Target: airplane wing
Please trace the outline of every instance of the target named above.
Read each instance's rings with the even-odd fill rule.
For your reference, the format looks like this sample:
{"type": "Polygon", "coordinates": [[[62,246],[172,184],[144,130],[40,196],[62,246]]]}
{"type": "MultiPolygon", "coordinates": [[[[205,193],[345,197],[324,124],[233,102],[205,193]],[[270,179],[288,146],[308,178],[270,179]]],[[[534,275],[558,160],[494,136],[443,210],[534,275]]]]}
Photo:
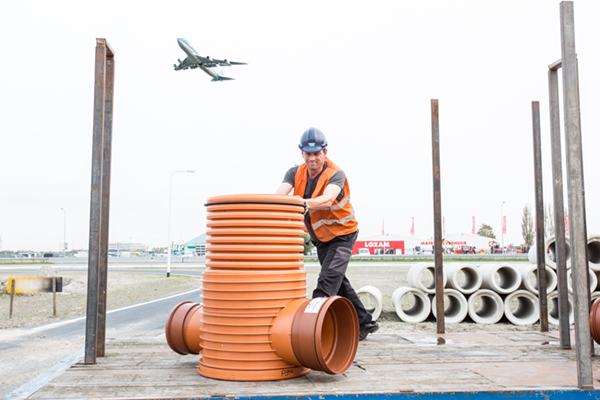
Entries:
{"type": "Polygon", "coordinates": [[[176,71],[178,70],[191,68],[195,68],[195,63],[189,60],[189,58],[186,58],[186,59],[182,61],[178,60],[179,61],[179,65],[174,64],[174,68],[176,71]]]}
{"type": "Polygon", "coordinates": [[[221,60],[216,59],[212,59],[213,62],[220,66],[224,66],[241,65],[247,65],[247,63],[240,62],[228,61],[227,59],[221,60]]]}

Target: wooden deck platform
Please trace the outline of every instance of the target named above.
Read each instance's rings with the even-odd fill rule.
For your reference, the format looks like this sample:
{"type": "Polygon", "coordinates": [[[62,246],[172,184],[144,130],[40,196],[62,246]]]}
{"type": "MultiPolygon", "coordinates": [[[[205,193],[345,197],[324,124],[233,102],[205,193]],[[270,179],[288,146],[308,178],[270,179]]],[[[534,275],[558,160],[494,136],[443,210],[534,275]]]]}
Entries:
{"type": "MultiPolygon", "coordinates": [[[[213,380],[197,374],[198,355],[181,356],[170,350],[164,338],[124,339],[107,341],[107,357],[99,358],[96,366],[77,363],[30,395],[27,399],[156,399],[253,398],[314,399],[353,398],[365,400],[374,399],[431,399],[435,398],[470,399],[538,398],[543,399],[589,399],[600,398],[600,391],[577,391],[576,350],[560,350],[557,332],[546,333],[532,332],[501,332],[494,333],[414,334],[399,335],[375,334],[360,344],[353,366],[345,374],[333,375],[313,371],[304,377],[287,380],[263,382],[236,382],[213,380]]],[[[600,378],[600,359],[594,356],[594,383],[600,378]]]]}

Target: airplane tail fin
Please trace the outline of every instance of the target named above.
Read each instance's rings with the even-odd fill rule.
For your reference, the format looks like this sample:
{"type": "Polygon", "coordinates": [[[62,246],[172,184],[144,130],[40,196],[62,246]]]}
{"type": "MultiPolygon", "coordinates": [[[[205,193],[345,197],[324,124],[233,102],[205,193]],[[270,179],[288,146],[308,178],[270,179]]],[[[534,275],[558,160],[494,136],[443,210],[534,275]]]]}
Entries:
{"type": "Polygon", "coordinates": [[[210,81],[219,81],[232,80],[236,80],[233,78],[231,78],[223,76],[218,76],[218,78],[214,78],[210,81]]]}

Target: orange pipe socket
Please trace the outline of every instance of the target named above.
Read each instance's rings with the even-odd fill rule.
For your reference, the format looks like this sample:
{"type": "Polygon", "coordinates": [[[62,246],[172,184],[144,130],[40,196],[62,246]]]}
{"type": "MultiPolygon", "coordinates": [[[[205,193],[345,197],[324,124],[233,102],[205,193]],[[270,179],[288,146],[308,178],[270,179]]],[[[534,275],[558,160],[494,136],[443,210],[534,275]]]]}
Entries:
{"type": "Polygon", "coordinates": [[[198,371],[203,376],[224,380],[253,381],[287,379],[304,375],[313,369],[333,374],[345,372],[353,361],[358,345],[358,322],[355,310],[347,299],[336,296],[328,298],[306,299],[306,273],[303,269],[303,198],[282,195],[237,195],[212,197],[208,200],[207,263],[202,279],[202,308],[194,309],[191,305],[177,307],[172,311],[167,324],[167,340],[172,349],[181,354],[198,352],[201,356],[198,371]]]}
{"type": "Polygon", "coordinates": [[[167,342],[172,350],[179,354],[185,355],[188,354],[199,354],[200,350],[200,337],[202,332],[201,323],[202,305],[197,303],[186,301],[175,306],[171,312],[167,320],[165,331],[167,342]]]}
{"type": "Polygon", "coordinates": [[[359,326],[356,312],[351,302],[341,296],[333,296],[328,298],[301,299],[290,302],[273,321],[271,332],[271,345],[277,355],[285,362],[291,365],[298,365],[332,374],[344,373],[351,365],[356,354],[358,343],[359,326]]]}
{"type": "Polygon", "coordinates": [[[593,303],[591,308],[590,315],[590,327],[591,335],[593,339],[596,343],[600,344],[600,299],[596,299],[593,303]]]}

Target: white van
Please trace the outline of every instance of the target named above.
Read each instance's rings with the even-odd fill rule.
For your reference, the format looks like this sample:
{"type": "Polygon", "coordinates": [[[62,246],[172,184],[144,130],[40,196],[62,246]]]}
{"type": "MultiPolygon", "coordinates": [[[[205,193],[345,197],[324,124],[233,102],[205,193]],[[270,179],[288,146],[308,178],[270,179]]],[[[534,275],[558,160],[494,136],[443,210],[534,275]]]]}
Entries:
{"type": "Polygon", "coordinates": [[[366,255],[371,255],[370,250],[366,248],[361,248],[360,250],[359,248],[357,255],[361,256],[366,255]]]}

